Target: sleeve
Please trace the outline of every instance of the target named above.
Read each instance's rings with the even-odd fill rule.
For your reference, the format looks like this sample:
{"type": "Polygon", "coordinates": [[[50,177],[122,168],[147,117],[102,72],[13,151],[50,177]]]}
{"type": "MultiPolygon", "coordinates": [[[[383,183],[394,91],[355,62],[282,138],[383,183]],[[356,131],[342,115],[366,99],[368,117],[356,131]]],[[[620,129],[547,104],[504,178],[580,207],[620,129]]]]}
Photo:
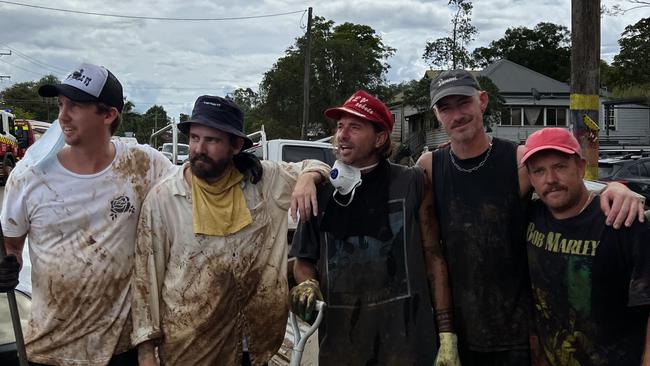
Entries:
{"type": "Polygon", "coordinates": [[[291,163],[281,162],[277,163],[266,161],[262,161],[264,172],[263,178],[265,186],[269,191],[269,195],[282,210],[289,211],[291,200],[291,195],[297,181],[298,176],[303,173],[312,172],[317,172],[325,179],[329,178],[330,167],[326,164],[317,160],[305,160],[301,162],[291,163]]]}
{"type": "Polygon", "coordinates": [[[179,167],[175,165],[167,158],[158,151],[149,146],[145,147],[149,150],[149,155],[151,158],[151,174],[153,178],[153,182],[157,182],[161,181],[166,177],[174,173],[179,167]]]}
{"type": "Polygon", "coordinates": [[[11,174],[8,178],[4,190],[2,208],[0,216],[0,222],[2,226],[3,235],[6,237],[20,237],[26,234],[30,229],[27,207],[27,191],[29,184],[25,183],[21,184],[17,184],[18,181],[25,181],[22,179],[17,179],[18,174],[11,174]]]}
{"type": "Polygon", "coordinates": [[[168,240],[166,231],[162,224],[161,215],[155,204],[158,198],[156,187],[147,197],[142,206],[137,228],[136,247],[134,261],[134,273],[132,279],[133,296],[132,301],[132,310],[133,328],[131,336],[132,345],[136,346],[144,341],[162,338],[160,306],[161,289],[163,284],[167,260],[168,240]]]}
{"type": "Polygon", "coordinates": [[[318,218],[313,218],[306,222],[300,222],[297,227],[292,240],[289,256],[309,260],[315,263],[320,259],[320,243],[321,239],[320,222],[322,215],[322,210],[327,206],[329,190],[323,186],[318,188],[318,202],[321,212],[318,218]]]}
{"type": "Polygon", "coordinates": [[[631,256],[629,256],[632,265],[632,269],[629,288],[628,301],[628,306],[635,306],[650,305],[650,223],[646,222],[643,223],[635,222],[631,230],[627,230],[625,239],[631,242],[631,256]]]}

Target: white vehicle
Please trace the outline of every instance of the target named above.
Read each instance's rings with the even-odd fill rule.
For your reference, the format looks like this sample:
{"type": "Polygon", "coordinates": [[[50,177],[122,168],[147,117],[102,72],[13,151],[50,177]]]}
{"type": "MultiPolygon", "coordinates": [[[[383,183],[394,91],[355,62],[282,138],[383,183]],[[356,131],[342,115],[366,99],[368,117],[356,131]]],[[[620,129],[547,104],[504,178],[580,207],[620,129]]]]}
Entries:
{"type": "MultiPolygon", "coordinates": [[[[291,162],[299,162],[308,159],[313,159],[322,161],[331,166],[333,165],[335,158],[333,151],[333,145],[327,142],[322,141],[313,141],[282,139],[277,139],[267,140],[263,125],[261,130],[248,135],[254,142],[253,146],[247,150],[263,160],[291,162]]],[[[288,238],[290,244],[298,223],[293,221],[289,213],[288,224],[288,238]]]]}
{"type": "MultiPolygon", "coordinates": [[[[179,143],[177,145],[177,151],[176,164],[180,165],[184,163],[189,157],[189,145],[185,144],[179,143]]],[[[173,143],[164,143],[160,150],[163,155],[173,162],[173,156],[172,158],[173,150],[173,143]]]]}

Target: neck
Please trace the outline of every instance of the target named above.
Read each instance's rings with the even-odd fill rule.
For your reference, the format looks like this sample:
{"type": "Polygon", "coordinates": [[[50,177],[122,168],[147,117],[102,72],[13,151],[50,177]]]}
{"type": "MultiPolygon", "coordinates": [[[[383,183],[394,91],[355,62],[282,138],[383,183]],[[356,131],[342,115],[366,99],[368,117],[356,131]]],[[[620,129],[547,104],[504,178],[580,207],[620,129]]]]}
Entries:
{"type": "Polygon", "coordinates": [[[474,138],[470,140],[457,141],[451,140],[451,149],[455,156],[461,159],[467,159],[476,157],[486,152],[490,145],[492,141],[488,135],[483,133],[478,135],[474,138]]]}
{"type": "Polygon", "coordinates": [[[593,194],[586,189],[584,186],[580,193],[580,197],[575,204],[570,207],[564,209],[558,210],[549,209],[554,218],[559,220],[568,219],[579,215],[585,209],[595,196],[595,194],[593,194]]]}
{"type": "Polygon", "coordinates": [[[114,159],[116,152],[115,146],[109,141],[103,144],[91,145],[84,145],[66,146],[59,152],[57,156],[61,164],[67,169],[78,174],[92,174],[100,172],[108,166],[114,159]]]}

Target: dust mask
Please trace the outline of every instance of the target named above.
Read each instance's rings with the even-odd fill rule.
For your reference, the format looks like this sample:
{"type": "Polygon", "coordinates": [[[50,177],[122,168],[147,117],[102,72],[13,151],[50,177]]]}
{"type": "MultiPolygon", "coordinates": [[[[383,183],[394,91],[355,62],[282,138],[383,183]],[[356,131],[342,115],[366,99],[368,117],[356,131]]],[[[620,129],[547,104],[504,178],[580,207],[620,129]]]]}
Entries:
{"type": "Polygon", "coordinates": [[[378,163],[365,167],[359,168],[348,165],[338,160],[336,160],[330,172],[330,181],[335,189],[333,196],[334,200],[340,205],[344,207],[348,206],[352,202],[356,188],[362,184],[361,171],[373,168],[378,165],[378,163]],[[336,195],[337,193],[341,195],[347,195],[351,193],[351,196],[347,203],[343,204],[336,199],[336,195]]]}

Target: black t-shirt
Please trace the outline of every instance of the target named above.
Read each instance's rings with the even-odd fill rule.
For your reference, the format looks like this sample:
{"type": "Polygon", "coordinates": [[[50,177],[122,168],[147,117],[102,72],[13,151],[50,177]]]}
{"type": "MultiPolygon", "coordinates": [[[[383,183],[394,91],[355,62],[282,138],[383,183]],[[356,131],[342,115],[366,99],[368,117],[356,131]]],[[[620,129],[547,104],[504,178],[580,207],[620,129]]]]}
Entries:
{"type": "Polygon", "coordinates": [[[531,319],[531,298],[525,247],[526,201],[520,198],[515,143],[494,138],[491,151],[475,158],[456,161],[466,169],[485,163],[473,172],[462,172],[454,166],[450,157],[450,146],[433,152],[433,175],[435,199],[445,257],[447,262],[454,306],[455,324],[459,341],[464,348],[479,352],[494,352],[529,348],[529,323],[531,319]]]}
{"type": "Polygon", "coordinates": [[[345,226],[350,235],[345,238],[322,229],[324,211],[318,218],[299,225],[292,243],[291,256],[317,262],[321,288],[328,306],[324,320],[319,329],[319,365],[416,365],[429,366],[433,364],[436,351],[436,332],[421,243],[421,236],[417,214],[422,200],[424,176],[421,169],[404,167],[391,164],[388,171],[389,176],[382,179],[384,186],[388,183],[387,219],[367,214],[371,206],[380,211],[385,210],[374,201],[378,200],[376,185],[367,180],[373,176],[364,176],[365,181],[357,189],[353,200],[358,204],[332,209],[332,188],[330,184],[319,188],[319,208],[334,210],[336,214],[329,223],[330,227],[345,226]],[[367,231],[372,227],[379,228],[375,234],[367,231]],[[389,223],[388,233],[384,228],[383,221],[389,223]]]}
{"type": "Polygon", "coordinates": [[[605,225],[605,217],[599,205],[597,196],[582,213],[575,217],[562,220],[555,219],[540,200],[533,204],[527,234],[529,264],[535,302],[535,317],[541,345],[549,362],[554,365],[640,365],[644,344],[650,299],[650,232],[648,224],[635,223],[632,227],[617,230],[605,225]]]}

